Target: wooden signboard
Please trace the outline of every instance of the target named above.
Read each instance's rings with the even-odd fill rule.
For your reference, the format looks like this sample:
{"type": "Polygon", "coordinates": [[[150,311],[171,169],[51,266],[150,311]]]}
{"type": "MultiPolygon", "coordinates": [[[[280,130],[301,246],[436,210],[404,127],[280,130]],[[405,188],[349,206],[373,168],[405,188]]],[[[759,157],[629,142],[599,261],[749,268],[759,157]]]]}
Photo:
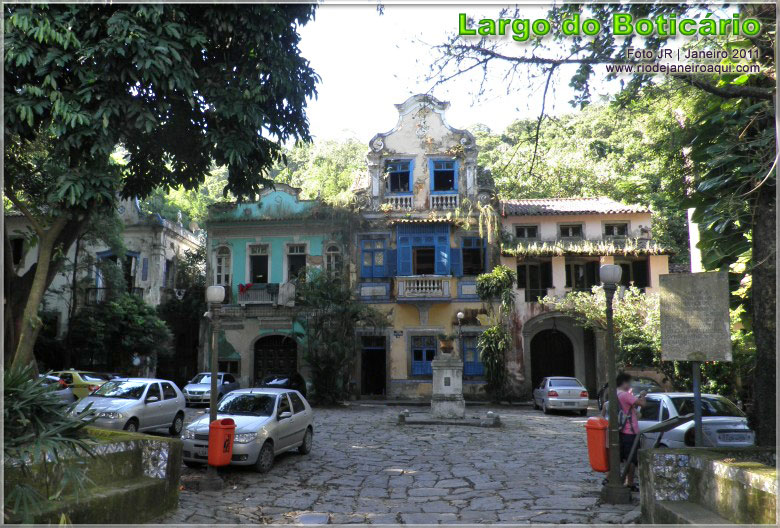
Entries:
{"type": "Polygon", "coordinates": [[[732,361],[730,333],[729,300],[728,275],[724,272],[706,272],[704,273],[674,273],[660,276],[660,312],[662,359],[666,361],[732,361]]]}

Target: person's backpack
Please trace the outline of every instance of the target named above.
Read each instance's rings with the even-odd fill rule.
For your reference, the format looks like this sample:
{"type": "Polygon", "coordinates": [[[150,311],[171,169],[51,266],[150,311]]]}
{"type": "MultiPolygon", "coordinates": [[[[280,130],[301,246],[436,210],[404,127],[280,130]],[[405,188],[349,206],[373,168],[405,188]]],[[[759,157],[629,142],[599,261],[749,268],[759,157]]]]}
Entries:
{"type": "MultiPolygon", "coordinates": [[[[628,413],[625,412],[620,404],[620,401],[618,397],[618,426],[619,426],[618,430],[621,432],[623,431],[626,424],[630,419],[633,411],[633,406],[630,408],[628,413]]],[[[631,422],[631,431],[635,433],[633,426],[633,422],[631,422]]]]}

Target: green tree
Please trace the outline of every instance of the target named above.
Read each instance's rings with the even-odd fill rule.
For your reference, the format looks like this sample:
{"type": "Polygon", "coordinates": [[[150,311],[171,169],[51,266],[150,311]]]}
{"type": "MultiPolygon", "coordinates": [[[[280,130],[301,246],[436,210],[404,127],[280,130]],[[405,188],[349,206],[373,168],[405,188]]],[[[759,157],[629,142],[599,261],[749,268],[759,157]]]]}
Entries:
{"type": "Polygon", "coordinates": [[[73,319],[71,333],[71,345],[83,364],[88,364],[94,368],[110,370],[130,371],[134,367],[132,363],[133,357],[148,358],[153,362],[160,356],[170,355],[171,334],[165,322],[158,316],[156,309],[134,295],[123,293],[113,299],[81,309],[73,319]]]}
{"type": "Polygon", "coordinates": [[[312,271],[305,280],[299,283],[296,292],[298,311],[296,319],[304,330],[301,337],[305,338],[304,358],[311,371],[315,395],[318,402],[332,405],[348,396],[350,375],[353,369],[355,356],[357,348],[356,331],[358,327],[382,328],[387,324],[386,317],[368,305],[357,300],[354,293],[342,277],[327,273],[312,271]]]}
{"type": "Polygon", "coordinates": [[[24,303],[11,307],[10,330],[15,332],[15,364],[27,364],[33,361],[33,346],[40,326],[37,314],[41,299],[58,267],[53,256],[69,247],[93,211],[112,207],[116,194],[144,197],[157,187],[192,190],[202,184],[213,164],[227,168],[226,191],[239,198],[254,195],[269,183],[268,170],[283,157],[283,144],[292,140],[310,140],[304,107],[308,98],[314,95],[318,77],[300,54],[298,29],[314,16],[314,5],[60,5],[31,5],[5,5],[5,195],[31,223],[38,239],[38,262],[25,276],[6,278],[6,286],[19,291],[24,303]],[[122,145],[123,165],[115,164],[110,157],[122,145]]]}
{"type": "Polygon", "coordinates": [[[515,306],[513,289],[516,282],[516,273],[505,266],[499,265],[490,272],[478,276],[476,286],[477,293],[486,306],[490,324],[486,330],[481,333],[478,339],[478,347],[480,351],[480,358],[485,368],[486,391],[495,401],[499,401],[507,395],[508,370],[506,364],[506,357],[511,351],[513,344],[514,305],[515,306]]]}

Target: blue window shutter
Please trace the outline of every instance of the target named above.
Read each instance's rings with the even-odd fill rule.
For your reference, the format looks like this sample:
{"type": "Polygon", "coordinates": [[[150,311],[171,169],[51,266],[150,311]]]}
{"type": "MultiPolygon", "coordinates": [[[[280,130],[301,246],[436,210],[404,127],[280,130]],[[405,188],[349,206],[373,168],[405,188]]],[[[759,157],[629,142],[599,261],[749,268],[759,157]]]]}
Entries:
{"type": "Polygon", "coordinates": [[[451,260],[451,264],[452,274],[457,277],[461,277],[463,275],[462,270],[462,252],[460,248],[452,248],[450,251],[451,260]]]}
{"type": "Polygon", "coordinates": [[[414,184],[414,168],[415,160],[410,158],[409,163],[409,194],[413,194],[414,184]]]}
{"type": "Polygon", "coordinates": [[[360,256],[361,260],[361,278],[371,278],[373,270],[373,260],[370,249],[368,248],[372,242],[365,240],[361,242],[361,248],[362,248],[360,256]],[[366,265],[366,260],[367,260],[372,264],[366,265]],[[368,259],[365,258],[368,254],[368,259]]]}
{"type": "Polygon", "coordinates": [[[436,253],[435,268],[435,273],[438,275],[450,275],[450,252],[449,237],[446,235],[439,235],[435,237],[435,249],[436,253]]]}
{"type": "Polygon", "coordinates": [[[148,278],[148,258],[143,258],[142,263],[142,267],[141,280],[145,282],[148,278]]]}
{"type": "Polygon", "coordinates": [[[387,276],[392,277],[396,275],[397,271],[397,250],[391,249],[386,251],[386,258],[387,276]]]}
{"type": "Polygon", "coordinates": [[[459,170],[459,164],[457,160],[453,163],[454,174],[453,183],[453,187],[456,192],[458,190],[459,170]]]}
{"type": "Polygon", "coordinates": [[[428,161],[429,181],[429,186],[431,191],[433,191],[434,187],[434,163],[435,163],[433,159],[429,159],[428,161]]]}
{"type": "Polygon", "coordinates": [[[406,245],[398,248],[398,275],[403,276],[408,276],[412,275],[412,250],[410,245],[406,245]]]}

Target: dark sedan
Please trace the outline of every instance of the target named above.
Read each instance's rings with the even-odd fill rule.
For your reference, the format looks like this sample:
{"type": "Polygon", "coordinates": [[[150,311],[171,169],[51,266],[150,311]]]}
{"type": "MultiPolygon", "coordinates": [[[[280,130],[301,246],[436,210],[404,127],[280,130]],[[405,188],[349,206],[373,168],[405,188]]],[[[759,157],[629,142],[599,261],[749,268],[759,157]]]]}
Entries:
{"type": "Polygon", "coordinates": [[[298,372],[291,374],[275,374],[269,375],[263,378],[259,386],[263,388],[270,388],[289,389],[296,390],[306,397],[307,393],[306,383],[302,375],[298,372]]]}

